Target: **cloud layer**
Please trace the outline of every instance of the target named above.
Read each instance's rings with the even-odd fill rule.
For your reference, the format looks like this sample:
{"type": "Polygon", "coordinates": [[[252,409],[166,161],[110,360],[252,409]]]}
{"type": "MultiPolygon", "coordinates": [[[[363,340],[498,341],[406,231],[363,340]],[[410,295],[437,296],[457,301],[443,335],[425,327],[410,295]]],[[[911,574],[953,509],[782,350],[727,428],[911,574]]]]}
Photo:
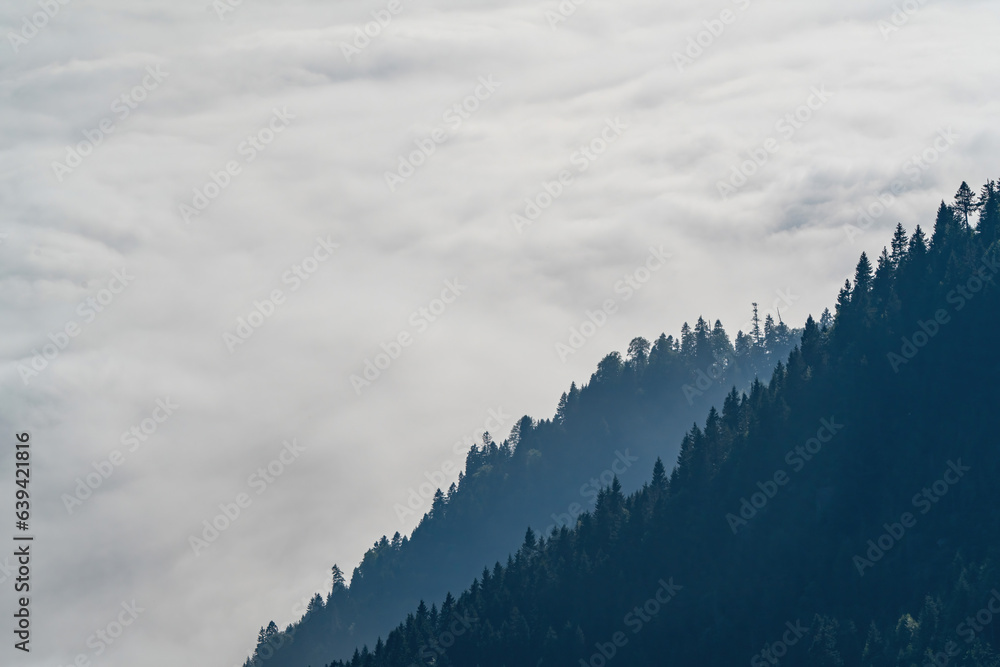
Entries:
{"type": "MultiPolygon", "coordinates": [[[[765,0],[657,5],[639,2],[431,2],[178,4],[71,0],[27,29],[39,3],[15,1],[0,9],[7,44],[0,51],[0,194],[0,310],[8,329],[0,341],[3,433],[30,430],[34,439],[34,647],[26,665],[70,664],[80,653],[102,665],[236,664],[245,658],[259,625],[292,622],[296,605],[321,588],[334,561],[349,571],[381,534],[412,530],[391,509],[497,408],[513,415],[550,416],[570,381],[585,382],[600,357],[638,335],[676,334],[684,320],[720,317],[734,336],[756,300],[765,308],[784,298],[781,315],[795,325],[829,305],[862,250],[878,254],[896,224],[926,224],[963,179],[975,186],[997,173],[996,8],[991,3],[933,0],[895,12],[892,2],[783,3],[765,0]],[[554,347],[608,297],[622,307],[563,364],[554,347]],[[189,540],[243,493],[250,501],[218,538],[195,556],[189,540]],[[652,246],[672,257],[626,300],[615,284],[644,264],[652,246]],[[65,499],[117,450],[121,465],[69,513],[65,499]],[[144,611],[112,644],[96,639],[132,600],[144,611]],[[361,48],[357,32],[380,17],[387,24],[361,48]],[[861,208],[877,213],[862,234],[852,233],[861,208]],[[31,359],[47,350],[53,358],[31,375],[31,359]],[[370,385],[360,385],[368,362],[381,367],[370,385]]],[[[12,499],[12,457],[0,458],[0,498],[12,499]]]]}

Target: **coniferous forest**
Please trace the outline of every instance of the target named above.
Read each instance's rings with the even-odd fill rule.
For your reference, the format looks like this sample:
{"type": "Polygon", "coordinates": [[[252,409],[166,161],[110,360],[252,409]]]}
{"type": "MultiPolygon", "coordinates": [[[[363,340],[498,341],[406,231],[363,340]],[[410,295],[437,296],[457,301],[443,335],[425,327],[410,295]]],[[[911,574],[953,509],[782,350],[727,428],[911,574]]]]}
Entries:
{"type": "Polygon", "coordinates": [[[273,622],[262,629],[248,667],[431,667],[718,665],[1000,665],[1000,537],[995,482],[1000,476],[996,429],[999,347],[1000,191],[992,180],[977,193],[964,182],[950,203],[942,202],[929,225],[896,229],[877,258],[862,254],[827,313],[808,318],[800,330],[769,318],[731,339],[721,323],[701,319],[674,336],[633,340],[625,355],[609,353],[585,385],[569,387],[552,419],[520,418],[502,441],[489,434],[469,450],[458,484],[440,490],[412,535],[380,538],[348,578],[335,566],[332,591],[313,599],[301,620],[281,630],[273,622]],[[585,496],[580,487],[609,468],[619,471],[585,496]],[[612,467],[625,451],[631,465],[612,467]]]}

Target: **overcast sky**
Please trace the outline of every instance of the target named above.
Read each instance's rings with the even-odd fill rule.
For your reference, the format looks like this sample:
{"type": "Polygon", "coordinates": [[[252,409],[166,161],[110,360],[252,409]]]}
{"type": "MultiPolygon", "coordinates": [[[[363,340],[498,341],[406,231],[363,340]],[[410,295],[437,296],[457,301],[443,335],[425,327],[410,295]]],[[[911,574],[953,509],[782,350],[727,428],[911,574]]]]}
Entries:
{"type": "MultiPolygon", "coordinates": [[[[12,0],[0,6],[0,189],[1,437],[28,430],[32,435],[33,651],[15,665],[67,665],[82,654],[100,666],[234,665],[246,658],[261,624],[293,622],[298,602],[323,589],[333,562],[350,572],[373,541],[417,524],[393,511],[425,477],[456,457],[453,444],[481,429],[492,411],[503,415],[502,437],[519,415],[549,417],[570,381],[585,382],[601,357],[639,335],[677,334],[683,321],[719,317],[734,336],[756,301],[796,326],[831,305],[862,250],[878,254],[896,223],[930,225],[938,202],[967,179],[974,188],[1000,174],[997,84],[1000,7],[990,2],[915,0],[893,18],[893,1],[562,2],[421,0],[196,2],[51,0],[48,17],[37,2],[12,0]],[[556,346],[609,298],[618,308],[582,347],[561,357],[556,346]],[[196,554],[189,538],[239,497],[249,501],[231,525],[196,554]],[[109,647],[90,637],[114,622],[135,601],[138,617],[109,647]],[[866,230],[847,230],[883,194],[866,230]],[[657,271],[636,273],[653,253],[670,256],[657,271]],[[283,455],[279,476],[251,476],[283,455]]],[[[9,543],[13,528],[12,445],[0,459],[0,538],[9,543]]],[[[12,580],[2,585],[4,655],[11,657],[12,580]]]]}

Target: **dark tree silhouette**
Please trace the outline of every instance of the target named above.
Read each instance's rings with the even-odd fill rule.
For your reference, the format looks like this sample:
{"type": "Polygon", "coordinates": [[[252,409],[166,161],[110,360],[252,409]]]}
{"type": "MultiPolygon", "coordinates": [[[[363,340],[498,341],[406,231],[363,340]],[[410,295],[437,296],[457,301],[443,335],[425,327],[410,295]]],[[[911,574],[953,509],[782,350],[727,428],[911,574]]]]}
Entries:
{"type": "Polygon", "coordinates": [[[962,213],[964,217],[965,225],[969,226],[969,215],[979,208],[979,204],[976,195],[964,180],[955,195],[955,206],[958,211],[962,213]]]}
{"type": "MultiPolygon", "coordinates": [[[[864,255],[838,295],[836,315],[808,318],[795,346],[764,377],[725,385],[675,441],[663,442],[667,421],[655,419],[671,405],[657,387],[701,371],[694,364],[699,329],[717,354],[725,347],[703,321],[673,342],[662,335],[646,354],[607,355],[587,385],[566,392],[557,420],[519,420],[505,449],[488,439],[470,449],[463,475],[440,515],[428,516],[411,537],[377,542],[353,576],[346,600],[312,611],[299,625],[269,638],[273,643],[292,631],[295,652],[262,664],[370,667],[457,666],[697,665],[778,664],[799,665],[999,665],[1000,626],[976,618],[1000,589],[1000,522],[992,481],[1000,475],[995,423],[1000,292],[994,279],[1000,255],[986,207],[976,228],[936,229],[929,243],[918,226],[909,239],[900,226],[874,269],[864,255]],[[642,453],[655,460],[650,481],[626,492],[620,458],[596,491],[594,505],[538,536],[528,520],[490,527],[510,532],[509,547],[461,566],[465,581],[449,593],[414,597],[410,582],[431,572],[418,555],[447,570],[463,562],[446,555],[521,496],[540,503],[536,489],[558,484],[559,472],[591,451],[597,463],[609,451],[633,451],[653,433],[661,437],[642,453]],[[349,634],[343,618],[366,618],[361,611],[405,588],[408,602],[392,629],[354,647],[309,653],[328,636],[349,634]],[[669,475],[658,454],[670,448],[677,461],[669,475]]],[[[737,334],[732,370],[746,369],[758,339],[737,334]]],[[[763,323],[774,339],[781,324],[763,323]]]]}

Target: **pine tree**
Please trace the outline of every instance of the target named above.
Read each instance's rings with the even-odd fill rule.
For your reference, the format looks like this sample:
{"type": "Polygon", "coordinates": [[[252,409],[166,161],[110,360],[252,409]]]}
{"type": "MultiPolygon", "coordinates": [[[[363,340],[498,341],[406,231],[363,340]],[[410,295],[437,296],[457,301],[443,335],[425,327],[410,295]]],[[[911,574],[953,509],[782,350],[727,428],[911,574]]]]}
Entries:
{"type": "Polygon", "coordinates": [[[821,360],[820,354],[821,340],[820,328],[810,314],[806,321],[801,340],[801,350],[803,359],[807,366],[817,366],[821,360]]]}
{"type": "Polygon", "coordinates": [[[980,214],[977,230],[981,235],[986,246],[997,240],[1000,229],[1000,194],[995,181],[989,180],[983,187],[978,203],[980,214]]]}
{"type": "Polygon", "coordinates": [[[695,340],[695,359],[699,367],[704,367],[710,365],[713,361],[711,338],[711,331],[706,321],[701,317],[699,317],[694,330],[695,340]]]}
{"type": "Polygon", "coordinates": [[[997,194],[997,183],[992,179],[988,179],[984,185],[982,186],[977,204],[981,210],[986,202],[997,194]]]}
{"type": "Polygon", "coordinates": [[[707,323],[701,315],[699,317],[694,328],[695,336],[701,335],[708,336],[708,327],[707,323]]]}
{"type": "MultiPolygon", "coordinates": [[[[861,256],[855,270],[854,286],[850,293],[850,302],[849,311],[851,315],[846,319],[851,325],[864,323],[868,316],[870,301],[870,292],[873,281],[873,273],[871,265],[866,253],[862,252],[861,256]]],[[[860,335],[857,331],[850,331],[848,335],[855,336],[860,335]]]]}
{"type": "Polygon", "coordinates": [[[666,488],[667,478],[666,479],[665,467],[660,457],[657,457],[653,470],[652,484],[653,488],[662,490],[666,488]]]}
{"type": "Polygon", "coordinates": [[[856,267],[852,296],[859,294],[866,294],[871,288],[873,276],[872,267],[866,253],[862,252],[858,263],[856,267]]]}
{"type": "Polygon", "coordinates": [[[446,507],[446,503],[444,495],[440,488],[438,488],[433,496],[431,511],[431,515],[437,517],[443,516],[446,507]]]}
{"type": "Polygon", "coordinates": [[[751,342],[750,337],[745,334],[741,331],[738,331],[734,345],[735,354],[737,358],[745,360],[749,358],[751,354],[751,342]]]}
{"type": "Polygon", "coordinates": [[[752,304],[753,309],[752,326],[750,333],[753,345],[758,348],[762,345],[763,339],[761,331],[759,314],[758,313],[758,304],[754,301],[752,304]]]}
{"type": "Polygon", "coordinates": [[[713,352],[717,355],[725,356],[732,352],[732,344],[720,320],[717,319],[714,324],[711,336],[711,344],[713,352]]]}
{"type": "Polygon", "coordinates": [[[890,298],[893,278],[892,271],[892,262],[886,248],[884,247],[877,261],[877,265],[872,282],[872,286],[871,293],[876,305],[884,303],[890,298]]]}
{"type": "Polygon", "coordinates": [[[451,617],[453,614],[455,606],[455,600],[451,592],[447,592],[446,596],[441,608],[440,617],[443,624],[451,621],[451,617]]]}
{"type": "Polygon", "coordinates": [[[955,195],[955,208],[964,215],[965,227],[969,227],[969,215],[978,209],[979,205],[977,198],[975,194],[964,180],[955,195]]]}
{"type": "Polygon", "coordinates": [[[537,544],[534,531],[529,527],[528,527],[525,534],[522,546],[522,550],[527,553],[532,553],[535,549],[537,544]]]}
{"type": "Polygon", "coordinates": [[[842,318],[846,317],[848,312],[851,299],[851,287],[850,280],[846,279],[844,286],[839,290],[836,306],[836,315],[838,322],[842,318]]]}
{"type": "Polygon", "coordinates": [[[560,424],[564,423],[566,419],[568,397],[566,392],[563,392],[560,398],[557,408],[555,419],[556,422],[560,424]]]}
{"type": "MultiPolygon", "coordinates": [[[[342,571],[336,563],[332,567],[332,587],[334,591],[345,587],[345,578],[342,571]]],[[[393,541],[393,546],[395,546],[399,538],[399,533],[398,530],[395,534],[393,541]]]]}
{"type": "Polygon", "coordinates": [[[960,220],[956,215],[956,210],[951,208],[943,200],[939,206],[931,238],[931,245],[940,252],[945,245],[954,228],[960,224],[960,220]]]}
{"type": "Polygon", "coordinates": [[[901,223],[898,222],[890,245],[891,251],[890,257],[893,270],[897,270],[906,257],[908,245],[908,240],[907,235],[901,223]]]}
{"type": "Polygon", "coordinates": [[[919,261],[926,257],[928,250],[927,243],[923,232],[919,224],[915,229],[913,237],[910,240],[908,251],[908,260],[912,261],[915,260],[919,261]]]}
{"type": "Polygon", "coordinates": [[[684,322],[681,329],[680,346],[682,355],[690,357],[694,355],[696,350],[695,339],[693,332],[687,322],[684,322]]]}
{"type": "Polygon", "coordinates": [[[764,327],[764,348],[770,353],[777,350],[778,344],[776,326],[773,317],[768,313],[765,318],[764,327]]]}

